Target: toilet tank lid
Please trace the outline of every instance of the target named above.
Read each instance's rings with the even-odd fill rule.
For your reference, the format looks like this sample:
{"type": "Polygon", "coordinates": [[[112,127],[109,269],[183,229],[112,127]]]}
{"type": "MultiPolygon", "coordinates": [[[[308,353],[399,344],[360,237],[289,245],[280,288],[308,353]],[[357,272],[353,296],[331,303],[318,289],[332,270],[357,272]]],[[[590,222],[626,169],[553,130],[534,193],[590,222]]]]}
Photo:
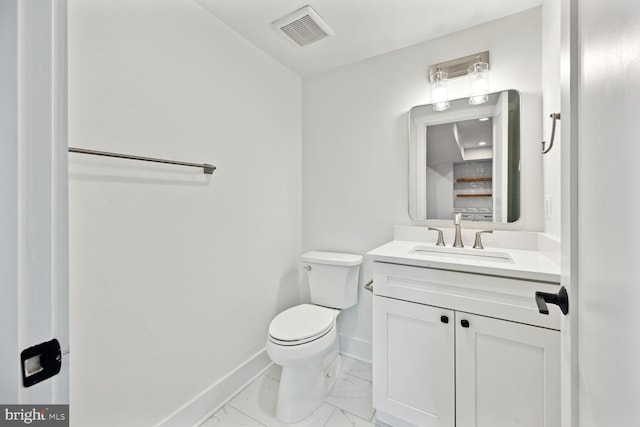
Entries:
{"type": "Polygon", "coordinates": [[[361,264],[363,259],[362,255],[352,254],[330,252],[311,251],[302,255],[301,260],[312,263],[346,266],[355,266],[361,264]]]}

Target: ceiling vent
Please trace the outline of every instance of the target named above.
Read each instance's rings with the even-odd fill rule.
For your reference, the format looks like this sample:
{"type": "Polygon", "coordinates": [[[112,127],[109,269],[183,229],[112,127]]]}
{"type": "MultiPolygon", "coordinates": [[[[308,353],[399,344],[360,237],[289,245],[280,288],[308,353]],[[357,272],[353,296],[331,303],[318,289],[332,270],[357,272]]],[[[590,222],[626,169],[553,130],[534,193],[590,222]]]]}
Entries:
{"type": "Polygon", "coordinates": [[[335,34],[311,6],[306,6],[271,24],[289,40],[297,46],[303,47],[335,34]]]}

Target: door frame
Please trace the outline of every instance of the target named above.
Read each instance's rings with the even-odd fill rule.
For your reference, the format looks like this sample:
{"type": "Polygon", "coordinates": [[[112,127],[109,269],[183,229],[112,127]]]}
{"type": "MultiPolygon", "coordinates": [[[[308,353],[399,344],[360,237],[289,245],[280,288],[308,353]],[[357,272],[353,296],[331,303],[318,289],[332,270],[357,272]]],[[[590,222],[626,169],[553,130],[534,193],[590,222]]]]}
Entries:
{"type": "Polygon", "coordinates": [[[0,356],[0,377],[3,385],[0,391],[0,402],[4,404],[64,404],[69,402],[68,356],[69,352],[68,224],[67,121],[67,0],[5,0],[0,7],[0,26],[4,43],[0,48],[0,61],[2,65],[0,88],[0,119],[2,143],[0,165],[0,195],[3,201],[0,223],[3,281],[1,294],[4,299],[2,321],[3,348],[0,356]],[[53,338],[59,339],[63,355],[63,368],[59,375],[28,388],[22,387],[20,351],[53,338]]]}
{"type": "Polygon", "coordinates": [[[570,304],[569,313],[562,318],[561,331],[561,414],[563,427],[578,427],[578,365],[579,361],[578,346],[579,310],[578,301],[578,200],[578,115],[579,42],[578,34],[578,0],[561,0],[561,112],[562,116],[561,133],[561,233],[561,282],[567,288],[570,304]]]}

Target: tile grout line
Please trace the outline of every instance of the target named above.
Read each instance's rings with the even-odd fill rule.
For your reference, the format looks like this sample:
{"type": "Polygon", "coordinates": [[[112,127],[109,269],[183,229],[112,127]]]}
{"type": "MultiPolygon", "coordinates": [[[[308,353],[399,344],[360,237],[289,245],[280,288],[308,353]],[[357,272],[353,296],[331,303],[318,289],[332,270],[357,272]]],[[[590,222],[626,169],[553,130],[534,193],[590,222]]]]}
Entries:
{"type": "MultiPolygon", "coordinates": [[[[332,405],[328,404],[328,405],[333,406],[334,409],[333,410],[323,425],[323,427],[328,427],[327,425],[329,421],[332,417],[335,412],[338,408],[332,405]]],[[[326,401],[325,404],[327,404],[326,401]]]]}
{"type": "Polygon", "coordinates": [[[256,419],[250,415],[239,409],[229,403],[227,405],[231,407],[245,416],[250,419],[265,427],[269,427],[269,426],[260,421],[256,419]]]}
{"type": "MultiPolygon", "coordinates": [[[[331,402],[327,402],[345,413],[355,417],[365,422],[376,425],[370,421],[375,413],[375,408],[371,405],[370,409],[372,410],[371,415],[366,414],[362,415],[357,414],[349,410],[342,407],[335,403],[331,402]]],[[[349,382],[354,381],[359,382],[364,385],[370,389],[372,388],[372,381],[353,374],[345,370],[342,370],[339,375],[349,382]]],[[[344,399],[353,401],[353,399],[363,399],[363,396],[343,395],[331,394],[336,392],[335,388],[328,394],[327,398],[332,397],[340,399],[344,399]]]]}
{"type": "MultiPolygon", "coordinates": [[[[339,407],[331,403],[326,402],[324,403],[328,405],[334,407],[334,411],[331,414],[331,415],[327,421],[328,423],[328,421],[335,412],[337,410],[341,411],[359,419],[363,421],[368,422],[375,425],[371,420],[368,420],[345,409],[339,407]]],[[[375,409],[373,414],[374,414],[375,416],[375,409]]],[[[326,427],[326,423],[325,422],[325,427],[326,427]]],[[[372,414],[372,419],[373,417],[373,415],[372,414]]]]}
{"type": "Polygon", "coordinates": [[[250,415],[246,413],[229,402],[224,406],[229,406],[241,413],[250,419],[265,427],[269,427],[269,426],[258,420],[250,415]]]}
{"type": "Polygon", "coordinates": [[[233,406],[228,404],[226,404],[226,405],[219,409],[218,411],[202,423],[200,426],[204,425],[207,421],[215,417],[215,414],[216,414],[221,411],[228,407],[234,410],[253,421],[264,427],[270,427],[257,420],[244,412],[233,406]]]}
{"type": "Polygon", "coordinates": [[[372,381],[368,379],[364,378],[361,377],[350,373],[349,372],[341,371],[340,375],[344,374],[361,380],[372,384],[372,381]]]}

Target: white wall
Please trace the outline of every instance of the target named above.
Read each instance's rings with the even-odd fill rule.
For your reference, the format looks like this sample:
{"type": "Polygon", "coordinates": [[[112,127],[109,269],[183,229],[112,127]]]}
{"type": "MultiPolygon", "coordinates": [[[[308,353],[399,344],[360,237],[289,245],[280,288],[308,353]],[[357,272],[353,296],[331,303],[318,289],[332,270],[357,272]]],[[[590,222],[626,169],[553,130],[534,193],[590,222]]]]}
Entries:
{"type": "MultiPolygon", "coordinates": [[[[429,103],[427,72],[429,65],[486,50],[491,52],[491,91],[516,88],[526,96],[541,96],[541,9],[537,8],[529,11],[327,72],[303,78],[303,133],[302,170],[303,250],[330,250],[363,253],[391,239],[393,224],[409,224],[407,192],[408,157],[408,110],[414,106],[429,103]]],[[[364,359],[371,339],[371,295],[361,290],[359,305],[341,314],[340,333],[346,338],[343,343],[356,345],[364,359]]],[[[450,80],[451,98],[464,97],[468,90],[467,79],[450,80]]],[[[541,136],[541,125],[523,129],[525,141],[534,141],[541,136]]],[[[362,285],[371,278],[371,264],[365,263],[360,280],[362,285]]],[[[540,149],[537,147],[523,147],[523,151],[540,149]]],[[[538,206],[530,205],[524,209],[542,209],[538,206]]],[[[531,111],[539,117],[540,111],[531,111]]]]}
{"type": "MultiPolygon", "coordinates": [[[[550,114],[560,112],[561,81],[560,76],[561,46],[560,0],[545,0],[542,7],[542,71],[543,111],[542,117],[543,131],[543,140],[547,142],[547,148],[551,136],[552,120],[549,118],[550,114]]],[[[561,157],[561,121],[557,123],[554,145],[550,152],[543,156],[543,173],[544,195],[550,199],[550,218],[545,213],[544,228],[545,232],[559,239],[561,232],[561,193],[560,189],[561,157]]]]}
{"type": "Polygon", "coordinates": [[[301,79],[246,42],[195,2],[163,0],[73,0],[69,2],[70,146],[213,164],[219,168],[212,176],[204,176],[201,170],[70,154],[70,215],[72,354],[71,404],[73,425],[108,426],[154,425],[265,347],[268,324],[277,312],[298,302],[298,269],[301,235],[301,132],[301,79]]]}

